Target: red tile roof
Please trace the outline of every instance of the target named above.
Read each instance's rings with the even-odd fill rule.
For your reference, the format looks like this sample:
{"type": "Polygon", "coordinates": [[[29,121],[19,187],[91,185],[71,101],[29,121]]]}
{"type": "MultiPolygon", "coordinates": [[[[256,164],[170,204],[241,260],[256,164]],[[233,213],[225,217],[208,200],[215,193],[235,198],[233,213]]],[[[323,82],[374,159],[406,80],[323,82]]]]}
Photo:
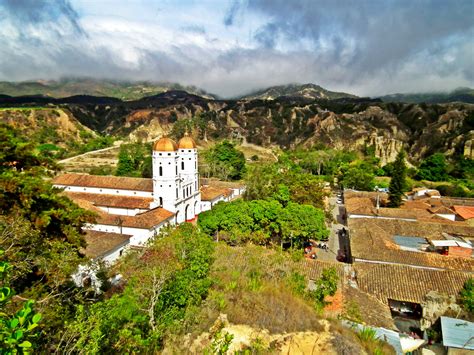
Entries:
{"type": "Polygon", "coordinates": [[[89,258],[95,259],[95,258],[103,256],[112,251],[124,245],[128,244],[131,237],[131,235],[127,235],[115,233],[111,233],[95,231],[88,230],[86,231],[85,240],[87,244],[86,248],[82,252],[89,258]]]}
{"type": "Polygon", "coordinates": [[[474,218],[474,207],[470,206],[453,206],[455,212],[465,220],[474,218]]]}
{"type": "Polygon", "coordinates": [[[123,227],[139,228],[144,229],[150,229],[172,218],[175,214],[169,211],[162,208],[156,208],[149,211],[132,216],[117,215],[104,213],[101,213],[97,221],[98,224],[112,225],[116,226],[120,225],[123,227]]]}
{"type": "Polygon", "coordinates": [[[145,178],[115,177],[117,176],[100,176],[84,174],[65,174],[57,176],[53,180],[53,184],[57,185],[74,186],[88,187],[105,188],[127,190],[131,190],[153,192],[153,180],[145,178]]]}
{"type": "Polygon", "coordinates": [[[85,193],[64,191],[65,195],[74,200],[85,200],[90,202],[96,206],[102,206],[122,208],[139,209],[148,209],[153,201],[153,198],[142,197],[128,196],[121,196],[105,194],[85,193]]]}
{"type": "Polygon", "coordinates": [[[232,194],[232,189],[226,188],[220,188],[209,186],[202,186],[201,189],[201,200],[204,201],[212,201],[216,199],[221,196],[226,197],[232,194]]]}

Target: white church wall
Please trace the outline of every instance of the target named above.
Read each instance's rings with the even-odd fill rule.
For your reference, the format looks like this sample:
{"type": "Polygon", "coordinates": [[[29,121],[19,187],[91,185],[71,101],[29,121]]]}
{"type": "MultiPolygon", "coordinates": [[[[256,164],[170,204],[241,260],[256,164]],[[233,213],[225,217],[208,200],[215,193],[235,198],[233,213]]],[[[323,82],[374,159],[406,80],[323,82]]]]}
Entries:
{"type": "Polygon", "coordinates": [[[212,206],[211,202],[209,201],[201,201],[200,206],[201,212],[205,212],[206,211],[211,210],[212,206]]]}
{"type": "Polygon", "coordinates": [[[150,209],[144,209],[134,208],[136,209],[124,208],[113,207],[103,206],[96,206],[99,208],[109,214],[123,215],[126,216],[134,216],[140,213],[142,213],[147,211],[150,209]]]}

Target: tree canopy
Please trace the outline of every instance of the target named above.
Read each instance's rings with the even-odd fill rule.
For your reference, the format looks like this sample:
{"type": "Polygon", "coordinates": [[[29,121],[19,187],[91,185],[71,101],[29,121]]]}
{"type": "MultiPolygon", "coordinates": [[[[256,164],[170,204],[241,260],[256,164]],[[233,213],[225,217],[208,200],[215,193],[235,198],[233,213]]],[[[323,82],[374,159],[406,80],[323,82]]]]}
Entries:
{"type": "Polygon", "coordinates": [[[421,180],[438,181],[444,181],[448,179],[447,167],[448,168],[445,156],[441,153],[435,153],[422,161],[417,172],[416,177],[421,180]]]}
{"type": "Polygon", "coordinates": [[[401,203],[402,197],[406,188],[406,173],[405,154],[402,149],[397,155],[396,159],[393,165],[392,172],[392,176],[389,187],[389,207],[399,207],[401,203]]]}
{"type": "Polygon", "coordinates": [[[283,242],[290,242],[297,246],[301,246],[310,239],[322,239],[328,236],[330,232],[326,229],[323,211],[312,206],[289,202],[286,206],[275,200],[262,200],[244,201],[240,200],[229,203],[219,203],[212,210],[201,213],[198,223],[204,232],[211,235],[215,235],[220,232],[221,239],[225,239],[231,243],[251,242],[262,245],[279,244],[283,242]]]}
{"type": "Polygon", "coordinates": [[[208,172],[210,175],[218,177],[225,180],[237,180],[242,179],[246,171],[246,166],[244,154],[236,148],[234,144],[229,141],[225,140],[219,143],[218,143],[204,153],[204,158],[208,166],[208,172]]]}

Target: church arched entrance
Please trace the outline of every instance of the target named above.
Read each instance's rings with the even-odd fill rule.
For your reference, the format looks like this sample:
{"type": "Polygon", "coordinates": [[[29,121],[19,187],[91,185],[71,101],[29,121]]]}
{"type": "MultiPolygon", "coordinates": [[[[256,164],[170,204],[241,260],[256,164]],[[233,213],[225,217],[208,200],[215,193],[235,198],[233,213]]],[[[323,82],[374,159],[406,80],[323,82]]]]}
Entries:
{"type": "Polygon", "coordinates": [[[196,217],[199,213],[198,210],[199,212],[198,207],[198,201],[196,201],[194,205],[194,214],[196,217]]]}
{"type": "Polygon", "coordinates": [[[188,205],[190,204],[186,205],[185,210],[185,220],[188,221],[193,219],[194,217],[194,215],[192,215],[190,205],[188,205]]]}

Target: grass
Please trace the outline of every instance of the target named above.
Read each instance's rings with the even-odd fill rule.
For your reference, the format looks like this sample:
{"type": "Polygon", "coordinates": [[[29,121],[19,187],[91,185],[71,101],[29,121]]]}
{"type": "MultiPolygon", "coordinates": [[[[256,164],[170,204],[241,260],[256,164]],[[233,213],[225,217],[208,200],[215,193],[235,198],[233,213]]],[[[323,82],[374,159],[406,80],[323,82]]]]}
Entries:
{"type": "Polygon", "coordinates": [[[331,335],[330,343],[338,353],[360,353],[362,347],[372,354],[382,348],[382,354],[392,354],[391,348],[377,340],[369,339],[360,339],[354,331],[341,325],[337,320],[326,319],[316,311],[312,300],[307,297],[306,287],[308,283],[307,277],[301,273],[301,263],[292,259],[289,253],[271,250],[259,246],[249,245],[242,247],[231,247],[223,243],[216,243],[215,258],[211,271],[211,277],[214,283],[205,302],[198,308],[191,309],[182,334],[174,334],[167,344],[177,352],[182,352],[183,338],[193,339],[215,327],[215,322],[220,314],[225,314],[230,324],[251,326],[255,331],[255,338],[247,349],[248,353],[271,353],[273,346],[258,338],[258,329],[267,329],[269,334],[282,334],[307,331],[311,334],[323,333],[329,328],[331,335]]]}

